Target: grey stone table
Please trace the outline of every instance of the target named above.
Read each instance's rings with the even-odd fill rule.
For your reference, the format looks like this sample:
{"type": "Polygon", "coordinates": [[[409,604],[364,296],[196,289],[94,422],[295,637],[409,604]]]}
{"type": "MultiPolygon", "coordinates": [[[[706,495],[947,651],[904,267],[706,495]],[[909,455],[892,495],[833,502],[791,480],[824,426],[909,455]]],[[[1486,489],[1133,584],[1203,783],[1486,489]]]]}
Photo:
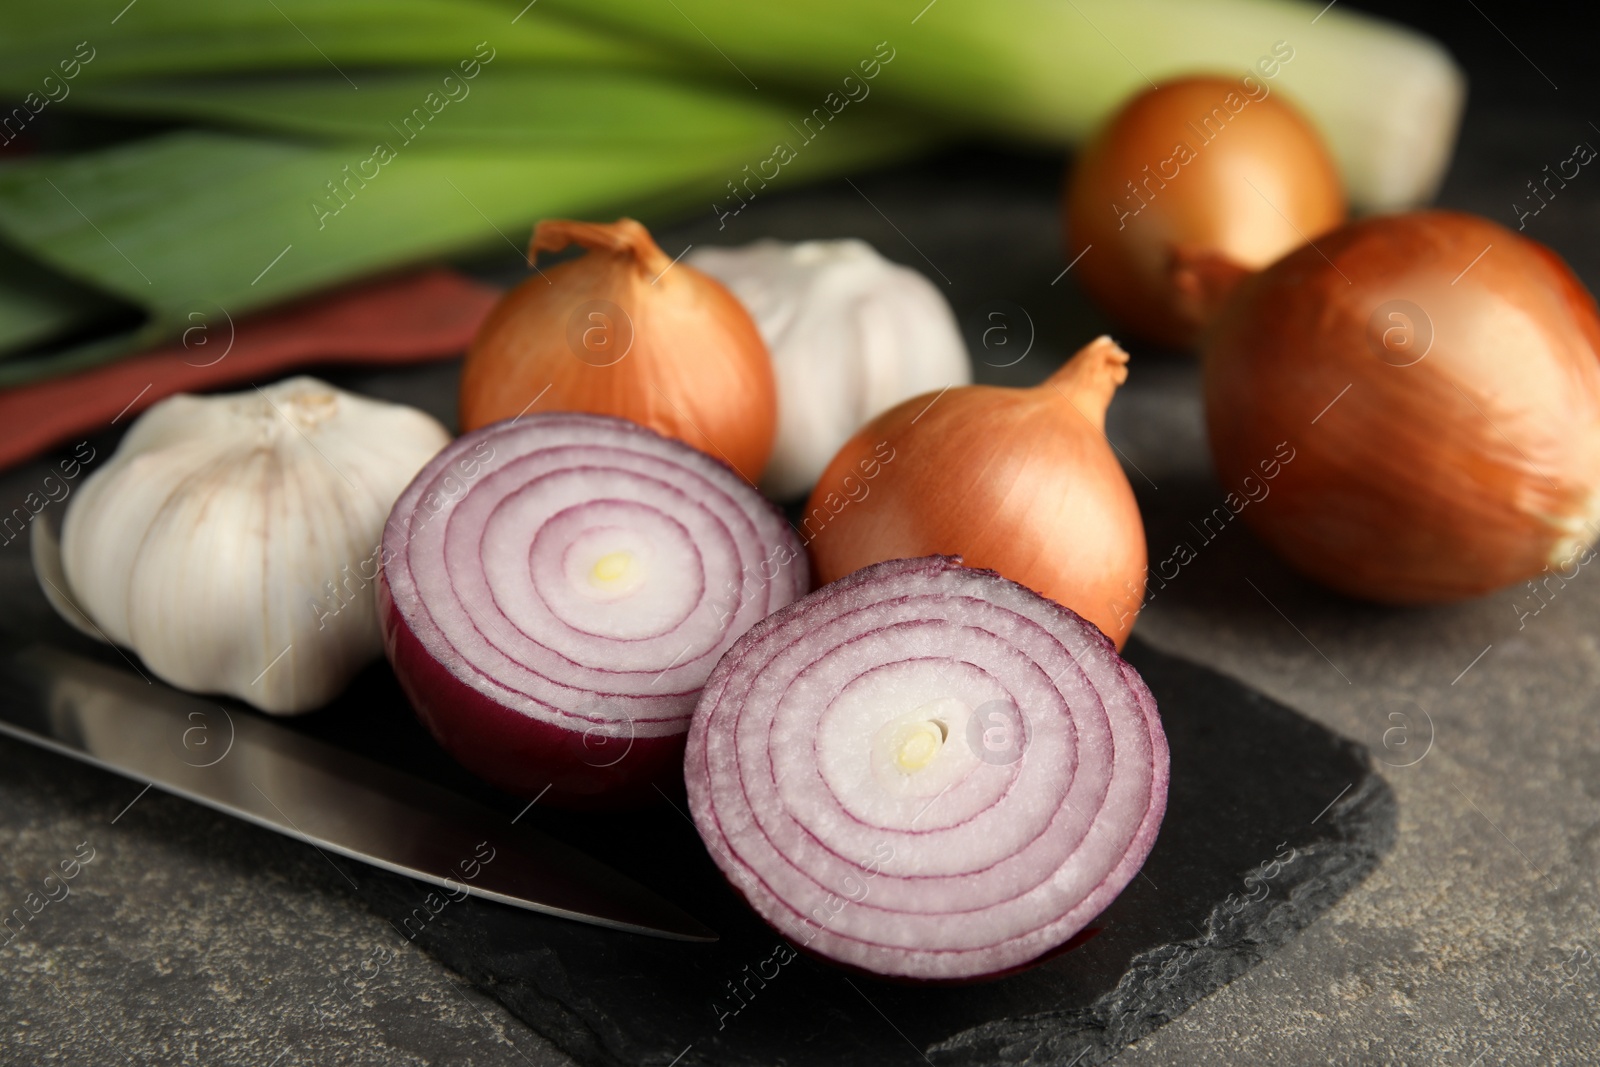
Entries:
{"type": "MultiPolygon", "coordinates": [[[[1124,1053],[1124,1064],[1579,1063],[1600,1059],[1600,707],[1600,579],[1586,569],[1534,616],[1517,588],[1449,609],[1385,610],[1339,599],[1297,578],[1238,526],[1228,528],[1151,601],[1138,627],[1146,641],[1229,672],[1370,747],[1400,801],[1399,841],[1374,875],[1286,949],[1124,1053]]],[[[0,951],[0,1064],[98,1063],[556,1065],[564,1058],[500,1008],[397,936],[343,877],[310,848],[10,741],[0,741],[0,908],[9,911],[61,861],[92,853],[62,900],[51,903],[0,951]]],[[[664,246],[855,234],[947,285],[988,381],[1035,382],[1102,324],[1060,274],[1053,161],[972,153],[760,201],[722,232],[707,217],[663,232],[664,246]]],[[[1126,456],[1159,560],[1222,498],[1208,468],[1194,362],[1136,349],[1130,382],[1113,405],[1109,433],[1126,456]]],[[[1582,136],[1583,122],[1478,114],[1443,199],[1497,217],[1535,159],[1582,136]]],[[[1600,199],[1573,197],[1554,205],[1535,229],[1600,286],[1600,199]]],[[[0,550],[0,608],[10,629],[50,626],[19,541],[0,550]]],[[[452,366],[350,381],[448,414],[453,402],[452,366]]],[[[17,471],[0,476],[0,503],[8,507],[33,487],[17,471]]],[[[505,275],[509,253],[481,267],[505,275]]]]}

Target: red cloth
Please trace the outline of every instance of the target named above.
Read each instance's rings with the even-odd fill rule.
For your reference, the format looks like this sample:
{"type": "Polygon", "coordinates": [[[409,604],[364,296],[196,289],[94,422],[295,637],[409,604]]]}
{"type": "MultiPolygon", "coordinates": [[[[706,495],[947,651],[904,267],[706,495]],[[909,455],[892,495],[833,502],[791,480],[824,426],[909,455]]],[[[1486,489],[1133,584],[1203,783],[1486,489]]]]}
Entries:
{"type": "Polygon", "coordinates": [[[463,351],[500,294],[498,289],[446,269],[433,269],[365,284],[236,321],[230,349],[228,323],[207,323],[203,346],[197,332],[187,347],[181,343],[142,353],[88,370],[0,391],[0,466],[9,466],[69,440],[123,425],[155,402],[170,395],[280,377],[289,370],[317,363],[407,364],[450,357],[463,351]]]}

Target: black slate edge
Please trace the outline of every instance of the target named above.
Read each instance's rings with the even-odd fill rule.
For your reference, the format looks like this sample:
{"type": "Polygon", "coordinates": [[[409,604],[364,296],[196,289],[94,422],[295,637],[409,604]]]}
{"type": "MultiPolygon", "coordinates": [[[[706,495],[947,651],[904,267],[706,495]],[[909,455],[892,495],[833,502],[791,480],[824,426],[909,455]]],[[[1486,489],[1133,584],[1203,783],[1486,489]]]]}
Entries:
{"type": "MultiPolygon", "coordinates": [[[[1322,817],[1335,829],[1337,844],[1321,843],[1297,850],[1294,859],[1283,867],[1291,880],[1274,879],[1273,892],[1258,902],[1243,898],[1220,903],[1212,909],[1203,937],[1156,948],[1135,958],[1117,987],[1087,1008],[992,1022],[967,1030],[925,1050],[937,1065],[1026,1064],[1030,1067],[1080,1067],[1107,1062],[1128,1045],[1182,1014],[1196,1002],[1248,971],[1314,921],[1374,870],[1395,841],[1398,809],[1392,789],[1382,778],[1372,773],[1322,817]],[[1168,981],[1185,988],[1175,992],[1168,981]]],[[[1371,768],[1365,749],[1349,743],[1350,752],[1371,768]]]]}
{"type": "MultiPolygon", "coordinates": [[[[831,1067],[1008,1064],[1084,1066],[1106,1060],[1272,954],[1369,874],[1394,842],[1398,804],[1363,748],[1234,679],[1135,642],[1125,653],[1156,691],[1173,749],[1174,780],[1166,822],[1145,870],[1097,921],[1099,936],[1034,971],[963,989],[894,986],[856,977],[850,986],[838,971],[803,957],[784,967],[782,984],[724,1032],[707,1008],[720,980],[769,953],[779,939],[728,891],[680,814],[669,809],[594,820],[548,811],[546,827],[664,891],[724,933],[718,945],[692,946],[600,930],[471,899],[447,905],[415,941],[585,1067],[687,1067],[827,1064],[831,1067]]],[[[428,889],[401,878],[370,871],[362,877],[364,903],[396,920],[418,906],[428,889]]]]}
{"type": "MultiPolygon", "coordinates": [[[[712,1004],[724,980],[771,953],[778,940],[724,883],[682,813],[668,807],[622,816],[588,817],[534,807],[525,818],[651,886],[712,924],[724,937],[715,945],[689,945],[603,930],[474,899],[448,903],[426,922],[414,943],[488,994],[584,1067],[721,1067],[1029,1064],[1080,1067],[1105,1061],[1280,948],[1371,872],[1396,838],[1397,803],[1363,748],[1235,679],[1134,640],[1124,652],[1157,694],[1173,753],[1173,780],[1165,824],[1143,871],[1095,923],[1099,933],[1065,955],[1018,975],[959,989],[897,986],[843,973],[803,957],[784,967],[781,985],[722,1031],[712,1004]],[[1251,879],[1280,859],[1259,902],[1250,903],[1251,879]]],[[[525,801],[496,794],[449,761],[407,711],[391,675],[376,665],[332,708],[285,724],[434,780],[512,815],[525,810],[525,801]]],[[[426,885],[359,867],[351,898],[390,920],[396,930],[432,892],[426,885]]],[[[62,642],[120,667],[111,650],[67,635],[62,642]]]]}

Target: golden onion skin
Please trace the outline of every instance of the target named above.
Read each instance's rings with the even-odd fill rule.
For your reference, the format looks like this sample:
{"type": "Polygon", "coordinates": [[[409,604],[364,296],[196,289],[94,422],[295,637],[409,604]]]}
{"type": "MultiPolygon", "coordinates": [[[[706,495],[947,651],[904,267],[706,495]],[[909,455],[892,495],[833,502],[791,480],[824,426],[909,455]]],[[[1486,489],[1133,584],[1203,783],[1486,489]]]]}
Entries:
{"type": "Polygon", "coordinates": [[[1600,321],[1593,298],[1560,259],[1546,248],[1488,220],[1459,213],[1423,212],[1356,222],[1288,256],[1241,286],[1204,344],[1205,405],[1212,454],[1222,486],[1236,493],[1283,441],[1294,451],[1261,501],[1244,508],[1244,519],[1292,566],[1330,588],[1364,599],[1397,604],[1439,603],[1473,597],[1562,566],[1594,539],[1600,472],[1600,321]]]}
{"type": "Polygon", "coordinates": [[[970,385],[907,400],[870,422],[836,453],[813,491],[799,523],[819,584],[833,581],[871,563],[931,555],[960,556],[967,566],[992,570],[1070,608],[1097,626],[1121,649],[1134,625],[1145,591],[1146,543],[1142,520],[1132,488],[1104,434],[1105,411],[1117,386],[1125,381],[1127,354],[1104,336],[1084,348],[1045,383],[1025,389],[970,385]]]}
{"type": "Polygon", "coordinates": [[[536,227],[529,256],[578,244],[589,251],[533,276],[506,294],[485,320],[465,360],[460,387],[459,414],[463,433],[531,411],[571,411],[627,418],[720,459],[754,483],[770,458],[776,434],[777,392],[771,358],[752,318],[737,298],[715,279],[664,254],[639,222],[623,218],[611,224],[546,219],[536,227]]]}

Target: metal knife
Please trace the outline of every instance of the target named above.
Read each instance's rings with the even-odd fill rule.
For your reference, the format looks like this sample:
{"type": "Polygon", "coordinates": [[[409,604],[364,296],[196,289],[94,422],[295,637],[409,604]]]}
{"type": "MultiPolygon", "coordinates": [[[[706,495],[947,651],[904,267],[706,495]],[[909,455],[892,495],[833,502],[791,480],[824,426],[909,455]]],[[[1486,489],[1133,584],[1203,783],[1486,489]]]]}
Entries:
{"type": "Polygon", "coordinates": [[[543,913],[625,931],[689,941],[715,941],[717,934],[654,892],[574,848],[492,810],[408,774],[303,735],[252,711],[224,706],[41,643],[26,645],[0,644],[0,733],[27,741],[303,841],[323,850],[446,888],[543,913]]]}

